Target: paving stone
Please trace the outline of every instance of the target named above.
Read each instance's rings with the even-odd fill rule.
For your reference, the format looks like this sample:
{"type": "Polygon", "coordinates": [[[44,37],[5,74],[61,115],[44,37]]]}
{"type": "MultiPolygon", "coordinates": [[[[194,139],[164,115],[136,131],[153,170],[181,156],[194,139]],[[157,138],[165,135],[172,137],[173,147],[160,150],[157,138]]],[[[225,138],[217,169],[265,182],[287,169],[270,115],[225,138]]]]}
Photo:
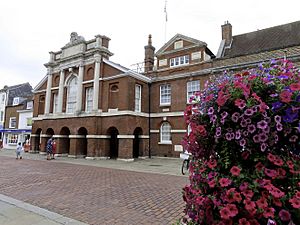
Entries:
{"type": "MultiPolygon", "coordinates": [[[[182,189],[188,182],[188,177],[179,175],[169,175],[177,173],[177,161],[170,161],[173,167],[168,170],[168,174],[159,174],[159,170],[154,169],[150,173],[142,169],[143,165],[139,162],[131,166],[126,162],[109,160],[105,160],[105,166],[98,166],[104,162],[99,162],[87,160],[67,159],[59,159],[51,161],[47,161],[43,159],[32,159],[30,155],[24,155],[24,160],[16,160],[11,157],[5,157],[0,153],[0,193],[28,203],[75,220],[90,224],[154,224],[170,224],[174,223],[183,215],[184,203],[182,199],[182,189]],[[109,161],[114,165],[109,169],[109,161]],[[139,169],[139,172],[133,171],[139,169]]],[[[155,163],[166,163],[169,159],[157,159],[155,163]]],[[[143,167],[150,167],[152,162],[147,162],[143,167]]]]}

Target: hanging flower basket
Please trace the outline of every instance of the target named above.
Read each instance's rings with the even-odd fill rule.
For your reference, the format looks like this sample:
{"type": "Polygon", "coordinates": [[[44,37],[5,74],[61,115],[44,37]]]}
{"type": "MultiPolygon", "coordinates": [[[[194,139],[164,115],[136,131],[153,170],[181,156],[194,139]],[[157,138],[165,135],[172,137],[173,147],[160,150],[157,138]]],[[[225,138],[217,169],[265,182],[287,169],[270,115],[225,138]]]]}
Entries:
{"type": "Polygon", "coordinates": [[[185,112],[186,123],[191,127],[191,133],[186,135],[183,142],[184,147],[194,156],[190,166],[190,184],[183,189],[183,197],[186,204],[185,212],[186,214],[182,221],[187,224],[238,224],[242,225],[263,224],[300,224],[300,162],[299,158],[300,150],[300,79],[299,70],[294,67],[292,63],[283,60],[273,61],[267,64],[261,65],[256,69],[252,69],[238,74],[232,75],[225,72],[222,76],[214,77],[207,83],[204,90],[192,100],[199,99],[198,103],[190,105],[185,112]]]}

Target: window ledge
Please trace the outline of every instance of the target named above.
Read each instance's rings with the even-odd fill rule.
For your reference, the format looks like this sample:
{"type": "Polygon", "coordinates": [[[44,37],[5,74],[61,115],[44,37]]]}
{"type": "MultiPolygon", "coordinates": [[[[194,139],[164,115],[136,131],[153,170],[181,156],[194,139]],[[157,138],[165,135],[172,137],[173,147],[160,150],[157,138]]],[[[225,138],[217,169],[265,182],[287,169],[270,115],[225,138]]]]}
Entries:
{"type": "Polygon", "coordinates": [[[172,141],[164,141],[162,142],[158,142],[159,145],[172,145],[172,141]]]}
{"type": "Polygon", "coordinates": [[[160,103],[159,107],[170,107],[171,105],[171,103],[160,103]]]}

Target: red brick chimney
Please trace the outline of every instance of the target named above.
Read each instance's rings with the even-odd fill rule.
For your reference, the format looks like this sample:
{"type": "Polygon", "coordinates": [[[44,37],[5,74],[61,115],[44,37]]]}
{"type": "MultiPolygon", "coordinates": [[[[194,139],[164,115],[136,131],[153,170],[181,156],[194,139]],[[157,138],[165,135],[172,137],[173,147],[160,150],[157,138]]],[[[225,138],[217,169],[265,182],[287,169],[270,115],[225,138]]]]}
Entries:
{"type": "Polygon", "coordinates": [[[232,40],[232,25],[227,21],[225,21],[225,24],[221,26],[222,28],[222,40],[225,40],[225,46],[229,46],[232,40]]]}
{"type": "Polygon", "coordinates": [[[153,70],[154,62],[154,55],[155,49],[152,45],[152,41],[151,37],[152,38],[151,34],[149,34],[148,39],[148,45],[147,45],[143,48],[145,48],[145,57],[144,62],[145,66],[144,71],[145,73],[149,72],[153,70]]]}

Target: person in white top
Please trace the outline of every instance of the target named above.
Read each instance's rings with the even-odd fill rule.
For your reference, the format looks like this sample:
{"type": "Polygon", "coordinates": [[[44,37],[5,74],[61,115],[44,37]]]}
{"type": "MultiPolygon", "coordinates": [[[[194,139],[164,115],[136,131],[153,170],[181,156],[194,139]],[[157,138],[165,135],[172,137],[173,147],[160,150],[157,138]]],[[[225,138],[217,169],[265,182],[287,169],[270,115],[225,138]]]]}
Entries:
{"type": "Polygon", "coordinates": [[[16,149],[16,159],[20,159],[18,158],[22,159],[22,152],[23,148],[21,144],[21,142],[19,142],[16,149]]]}

